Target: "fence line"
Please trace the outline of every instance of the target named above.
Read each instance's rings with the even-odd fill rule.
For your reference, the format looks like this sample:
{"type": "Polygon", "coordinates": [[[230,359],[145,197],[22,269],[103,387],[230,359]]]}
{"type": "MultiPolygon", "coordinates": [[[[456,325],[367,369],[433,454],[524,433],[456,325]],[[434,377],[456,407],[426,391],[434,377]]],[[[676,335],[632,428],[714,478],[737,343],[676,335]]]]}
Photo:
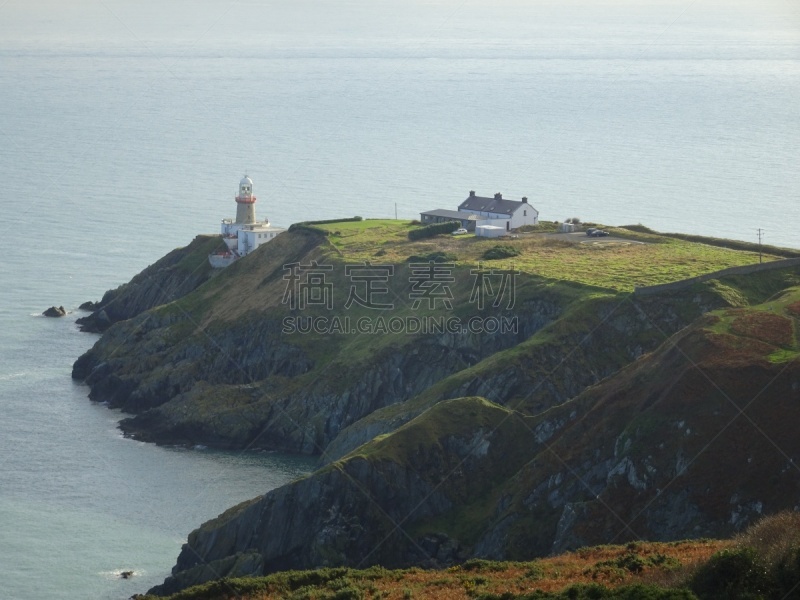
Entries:
{"type": "Polygon", "coordinates": [[[789,258],[763,263],[733,267],[724,269],[710,273],[670,283],[639,287],[635,287],[634,292],[635,295],[649,295],[669,291],[684,289],[701,282],[729,275],[744,274],[785,268],[800,265],[800,258],[789,258]]]}

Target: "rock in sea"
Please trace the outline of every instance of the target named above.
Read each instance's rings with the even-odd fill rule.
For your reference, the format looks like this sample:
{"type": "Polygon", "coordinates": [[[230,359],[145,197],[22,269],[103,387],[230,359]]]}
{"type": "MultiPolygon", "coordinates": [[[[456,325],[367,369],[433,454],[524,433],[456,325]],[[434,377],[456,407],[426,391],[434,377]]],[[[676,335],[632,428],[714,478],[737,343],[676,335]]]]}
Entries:
{"type": "Polygon", "coordinates": [[[64,317],[67,313],[63,306],[57,307],[53,306],[41,313],[45,316],[50,317],[64,317]]]}

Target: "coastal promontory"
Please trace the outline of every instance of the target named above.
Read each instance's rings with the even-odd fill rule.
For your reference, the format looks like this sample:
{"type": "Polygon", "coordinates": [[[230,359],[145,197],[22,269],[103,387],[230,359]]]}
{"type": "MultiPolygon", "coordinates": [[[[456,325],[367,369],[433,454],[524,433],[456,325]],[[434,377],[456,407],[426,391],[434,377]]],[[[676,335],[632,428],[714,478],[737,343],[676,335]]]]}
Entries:
{"type": "Polygon", "coordinates": [[[87,381],[91,398],[130,413],[120,424],[126,435],[156,443],[305,453],[319,457],[318,472],[232,509],[194,530],[161,594],[215,578],[330,566],[445,567],[471,559],[524,560],[598,543],[728,536],[769,514],[796,507],[800,448],[788,424],[800,418],[800,349],[796,340],[800,315],[800,267],[782,253],[760,256],[750,247],[657,234],[640,227],[610,229],[613,238],[605,243],[534,232],[498,241],[451,235],[411,241],[412,222],[352,221],[294,228],[222,271],[201,264],[219,238],[199,238],[100,302],[109,322],[95,346],[75,363],[73,377],[87,381]],[[111,313],[115,299],[127,309],[111,313]]]}

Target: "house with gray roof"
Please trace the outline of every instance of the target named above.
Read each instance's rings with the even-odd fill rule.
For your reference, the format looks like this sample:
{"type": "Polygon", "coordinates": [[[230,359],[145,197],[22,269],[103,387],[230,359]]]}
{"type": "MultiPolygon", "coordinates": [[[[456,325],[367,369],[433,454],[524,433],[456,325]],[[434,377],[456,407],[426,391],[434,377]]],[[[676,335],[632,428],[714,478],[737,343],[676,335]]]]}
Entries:
{"type": "Polygon", "coordinates": [[[458,212],[475,215],[477,221],[483,222],[503,219],[504,221],[488,223],[495,226],[504,226],[507,231],[527,225],[538,225],[538,210],[528,203],[527,197],[522,197],[521,201],[504,199],[501,193],[495,193],[493,198],[477,196],[475,191],[470,191],[468,198],[459,205],[458,212]]]}
{"type": "Polygon", "coordinates": [[[523,197],[520,201],[504,199],[500,193],[495,194],[493,198],[477,196],[475,191],[470,191],[468,198],[459,205],[458,210],[437,209],[420,213],[420,220],[423,225],[428,225],[450,221],[460,222],[462,227],[470,231],[476,231],[476,226],[487,225],[494,227],[501,227],[508,231],[527,225],[537,225],[539,213],[528,201],[527,197],[523,197]]]}

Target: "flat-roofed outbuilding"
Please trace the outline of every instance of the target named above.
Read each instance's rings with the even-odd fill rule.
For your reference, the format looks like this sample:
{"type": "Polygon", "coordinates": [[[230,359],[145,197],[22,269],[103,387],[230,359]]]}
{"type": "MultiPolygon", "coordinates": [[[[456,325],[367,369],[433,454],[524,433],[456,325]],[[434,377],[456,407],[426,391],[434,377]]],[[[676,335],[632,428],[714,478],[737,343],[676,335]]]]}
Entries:
{"type": "Polygon", "coordinates": [[[456,221],[461,222],[461,227],[469,231],[475,231],[475,222],[479,219],[475,214],[468,212],[458,211],[443,209],[437,209],[420,213],[420,220],[423,225],[428,225],[445,222],[456,221]]]}

